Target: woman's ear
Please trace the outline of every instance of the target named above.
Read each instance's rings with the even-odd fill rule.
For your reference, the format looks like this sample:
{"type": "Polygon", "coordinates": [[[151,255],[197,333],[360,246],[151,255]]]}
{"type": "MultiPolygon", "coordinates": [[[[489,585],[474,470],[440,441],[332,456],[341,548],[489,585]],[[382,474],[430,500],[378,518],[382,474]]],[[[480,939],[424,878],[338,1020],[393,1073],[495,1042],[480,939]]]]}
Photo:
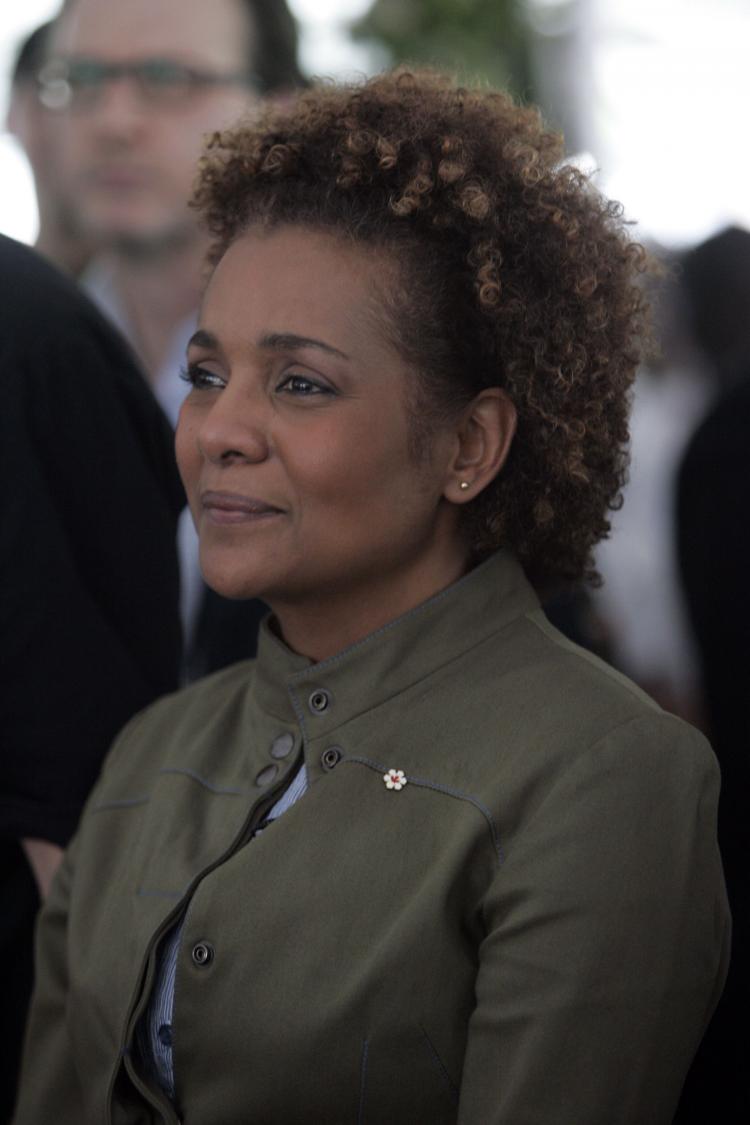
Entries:
{"type": "Polygon", "coordinates": [[[516,429],[517,415],[515,407],[508,395],[501,388],[493,387],[481,391],[463,411],[456,427],[456,451],[449,469],[444,494],[451,502],[463,503],[473,499],[497,476],[507,458],[516,429]]]}

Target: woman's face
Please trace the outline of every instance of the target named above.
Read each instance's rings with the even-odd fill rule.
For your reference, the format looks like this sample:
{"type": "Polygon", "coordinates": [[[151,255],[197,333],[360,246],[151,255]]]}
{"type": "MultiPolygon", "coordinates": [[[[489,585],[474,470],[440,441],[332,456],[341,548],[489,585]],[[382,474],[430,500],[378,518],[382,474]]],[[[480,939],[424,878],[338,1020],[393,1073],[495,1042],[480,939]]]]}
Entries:
{"type": "Polygon", "coordinates": [[[343,243],[332,235],[286,226],[271,232],[252,231],[235,242],[219,263],[206,290],[199,327],[188,349],[188,371],[193,385],[182,407],[177,432],[178,462],[200,538],[202,568],[208,584],[229,597],[261,597],[274,606],[345,597],[355,606],[388,590],[398,613],[401,588],[414,587],[412,600],[421,601],[420,580],[459,555],[467,557],[458,529],[457,506],[444,499],[445,474],[455,445],[448,430],[435,434],[430,455],[416,462],[410,450],[407,386],[415,374],[390,346],[379,320],[374,283],[388,284],[388,261],[368,248],[343,243]]]}

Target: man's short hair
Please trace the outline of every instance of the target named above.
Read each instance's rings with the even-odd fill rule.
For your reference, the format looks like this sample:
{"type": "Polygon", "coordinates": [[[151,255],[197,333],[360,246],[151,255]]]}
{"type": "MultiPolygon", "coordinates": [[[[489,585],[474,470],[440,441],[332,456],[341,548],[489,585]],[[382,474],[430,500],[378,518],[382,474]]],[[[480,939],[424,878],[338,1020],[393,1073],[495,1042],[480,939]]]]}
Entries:
{"type": "MultiPolygon", "coordinates": [[[[247,70],[256,77],[262,94],[306,84],[299,66],[297,55],[298,38],[297,23],[285,0],[238,0],[247,15],[248,23],[247,50],[247,70]]],[[[62,0],[61,13],[74,6],[75,0],[62,0]]]]}
{"type": "Polygon", "coordinates": [[[35,81],[38,73],[45,62],[53,21],[47,21],[36,28],[22,40],[18,47],[11,73],[11,84],[13,88],[26,83],[35,81]]]}

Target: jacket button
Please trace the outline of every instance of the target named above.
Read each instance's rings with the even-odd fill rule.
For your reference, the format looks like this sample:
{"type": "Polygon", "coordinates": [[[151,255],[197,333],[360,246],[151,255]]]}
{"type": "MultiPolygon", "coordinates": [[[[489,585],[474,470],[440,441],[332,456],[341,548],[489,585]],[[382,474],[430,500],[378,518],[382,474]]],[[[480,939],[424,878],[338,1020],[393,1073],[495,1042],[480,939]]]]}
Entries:
{"type": "Polygon", "coordinates": [[[278,773],[279,767],[273,764],[265,767],[258,773],[255,779],[256,786],[261,787],[266,787],[274,780],[278,773]]]}
{"type": "Polygon", "coordinates": [[[321,756],[321,763],[324,769],[328,771],[333,770],[340,760],[342,756],[342,751],[338,746],[333,746],[326,749],[321,756]]]}
{"type": "Polygon", "coordinates": [[[270,752],[271,756],[276,759],[283,759],[290,753],[294,745],[294,736],[287,732],[280,735],[274,739],[271,745],[270,752]]]}
{"type": "Polygon", "coordinates": [[[193,946],[191,954],[194,964],[199,967],[204,967],[210,964],[213,960],[215,955],[213,946],[206,942],[200,942],[193,946]]]}
{"type": "Polygon", "coordinates": [[[325,712],[328,708],[330,704],[330,696],[328,692],[322,689],[317,689],[310,694],[308,702],[309,707],[312,712],[318,714],[325,712]]]}

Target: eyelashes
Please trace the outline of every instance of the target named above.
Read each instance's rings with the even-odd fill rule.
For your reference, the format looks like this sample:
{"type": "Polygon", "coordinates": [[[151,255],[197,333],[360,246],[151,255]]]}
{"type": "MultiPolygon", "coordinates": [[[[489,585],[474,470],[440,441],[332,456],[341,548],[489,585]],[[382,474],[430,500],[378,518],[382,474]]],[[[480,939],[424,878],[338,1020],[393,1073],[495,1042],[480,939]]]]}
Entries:
{"type": "Polygon", "coordinates": [[[212,373],[198,365],[194,364],[190,364],[180,368],[179,375],[180,378],[194,388],[198,389],[221,387],[225,384],[219,376],[212,373]]]}
{"type": "MultiPolygon", "coordinates": [[[[287,373],[276,386],[276,392],[295,398],[311,398],[321,396],[335,396],[338,392],[328,384],[306,375],[295,373],[287,373]]],[[[222,389],[226,384],[225,379],[218,375],[197,364],[189,364],[180,368],[179,377],[191,387],[198,390],[207,389],[222,389]]]]}
{"type": "Polygon", "coordinates": [[[298,397],[310,397],[318,395],[331,395],[335,394],[332,388],[309,377],[297,374],[288,374],[276,389],[298,397]]]}

